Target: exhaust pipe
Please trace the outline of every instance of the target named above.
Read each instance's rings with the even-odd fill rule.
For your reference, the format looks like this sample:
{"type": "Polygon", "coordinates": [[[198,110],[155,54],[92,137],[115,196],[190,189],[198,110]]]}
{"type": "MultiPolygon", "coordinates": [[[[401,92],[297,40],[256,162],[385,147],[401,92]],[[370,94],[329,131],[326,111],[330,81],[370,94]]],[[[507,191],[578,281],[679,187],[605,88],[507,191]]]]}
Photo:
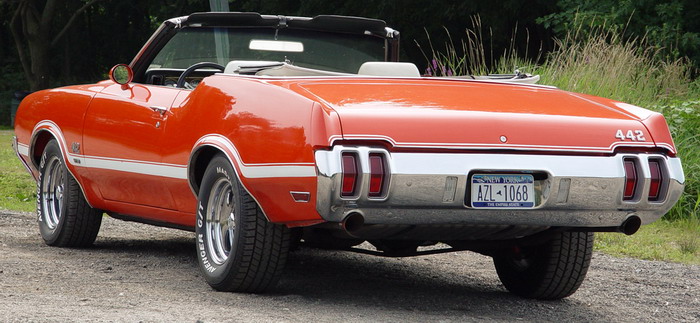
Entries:
{"type": "Polygon", "coordinates": [[[341,223],[342,228],[348,233],[352,235],[353,232],[357,232],[364,224],[364,218],[362,214],[358,212],[351,212],[345,217],[341,223]]]}
{"type": "Polygon", "coordinates": [[[632,235],[638,231],[641,226],[641,219],[636,215],[631,215],[623,221],[622,225],[615,227],[583,227],[571,228],[571,231],[576,232],[618,232],[623,233],[627,235],[632,235]]]}
{"type": "Polygon", "coordinates": [[[627,235],[632,235],[638,231],[641,226],[641,220],[638,216],[634,215],[629,217],[618,227],[617,231],[623,233],[627,235]]]}

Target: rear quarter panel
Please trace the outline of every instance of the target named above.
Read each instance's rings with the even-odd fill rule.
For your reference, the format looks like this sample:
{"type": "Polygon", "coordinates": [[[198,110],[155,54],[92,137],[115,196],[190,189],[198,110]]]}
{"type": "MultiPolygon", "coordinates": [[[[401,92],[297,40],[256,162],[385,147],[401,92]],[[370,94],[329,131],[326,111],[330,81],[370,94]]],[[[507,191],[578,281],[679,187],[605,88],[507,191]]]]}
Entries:
{"type": "MultiPolygon", "coordinates": [[[[196,143],[204,138],[226,138],[220,141],[230,141],[230,147],[219,147],[226,151],[242,183],[255,199],[272,222],[282,222],[292,225],[296,223],[302,224],[321,220],[315,208],[316,179],[312,123],[314,112],[324,113],[319,105],[289,90],[258,79],[217,75],[207,78],[193,91],[184,97],[177,98],[167,122],[164,142],[171,146],[164,157],[163,163],[182,164],[187,162],[196,143]],[[309,192],[311,199],[307,202],[294,202],[290,191],[309,192]]],[[[186,183],[178,183],[171,190],[181,209],[197,210],[192,192],[186,183]]],[[[326,135],[327,132],[316,129],[326,135]]]]}

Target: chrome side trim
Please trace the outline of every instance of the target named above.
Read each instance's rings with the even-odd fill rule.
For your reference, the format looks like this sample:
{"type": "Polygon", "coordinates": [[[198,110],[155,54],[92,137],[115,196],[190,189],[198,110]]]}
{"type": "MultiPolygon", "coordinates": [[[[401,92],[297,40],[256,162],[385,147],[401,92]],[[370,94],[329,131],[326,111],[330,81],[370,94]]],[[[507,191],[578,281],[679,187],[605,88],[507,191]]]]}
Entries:
{"type": "MultiPolygon", "coordinates": [[[[355,151],[363,162],[370,151],[386,151],[378,148],[343,146],[338,145],[329,151],[317,151],[315,155],[318,169],[317,211],[328,222],[341,222],[350,212],[359,212],[365,217],[366,223],[395,223],[400,224],[444,223],[501,224],[580,227],[598,227],[619,226],[629,215],[638,215],[646,225],[664,215],[679,198],[683,190],[685,179],[679,159],[659,154],[620,154],[612,156],[569,156],[555,155],[435,153],[387,153],[387,162],[391,171],[388,195],[385,200],[374,200],[367,197],[367,181],[362,181],[361,193],[356,199],[343,199],[339,195],[341,175],[340,157],[343,151],[355,151]],[[472,209],[466,203],[469,186],[469,175],[476,171],[496,172],[509,171],[541,174],[537,181],[538,199],[535,209],[513,210],[472,209]],[[642,198],[636,201],[623,201],[624,173],[623,158],[636,158],[641,166],[641,181],[642,198]],[[650,184],[649,158],[663,161],[667,174],[667,192],[663,201],[653,202],[646,199],[650,184]],[[451,195],[454,189],[454,199],[444,198],[451,195]]],[[[362,167],[362,178],[368,177],[368,170],[362,167]]]]}

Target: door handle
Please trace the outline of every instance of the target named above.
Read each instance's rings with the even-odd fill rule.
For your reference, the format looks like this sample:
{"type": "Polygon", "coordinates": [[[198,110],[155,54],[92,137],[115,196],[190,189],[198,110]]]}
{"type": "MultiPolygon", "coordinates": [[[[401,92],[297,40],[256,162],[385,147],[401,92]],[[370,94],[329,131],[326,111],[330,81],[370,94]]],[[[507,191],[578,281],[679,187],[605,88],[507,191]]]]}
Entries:
{"type": "Polygon", "coordinates": [[[160,106],[151,106],[150,109],[158,113],[162,116],[167,112],[167,108],[160,106]]]}

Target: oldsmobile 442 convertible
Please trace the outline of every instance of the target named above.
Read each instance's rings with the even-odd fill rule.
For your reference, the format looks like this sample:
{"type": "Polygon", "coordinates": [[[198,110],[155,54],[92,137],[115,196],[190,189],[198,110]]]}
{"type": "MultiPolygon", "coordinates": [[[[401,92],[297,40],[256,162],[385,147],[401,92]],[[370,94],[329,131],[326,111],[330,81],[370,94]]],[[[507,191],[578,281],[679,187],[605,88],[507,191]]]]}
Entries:
{"type": "Polygon", "coordinates": [[[422,77],[414,64],[399,62],[399,33],[379,20],[339,16],[293,17],[260,15],[256,13],[198,13],[165,21],[128,65],[115,65],[107,81],[35,92],[23,100],[17,114],[15,147],[19,157],[37,181],[37,210],[40,234],[48,245],[72,247],[89,246],[95,241],[104,213],[116,218],[195,231],[197,259],[208,284],[221,291],[260,292],[275,286],[291,248],[303,240],[305,245],[349,250],[387,256],[411,256],[441,252],[469,250],[492,256],[500,279],[507,290],[527,298],[558,299],[573,294],[584,280],[592,254],[593,232],[618,231],[628,234],[664,215],[678,199],[684,187],[684,174],[665,120],[659,113],[607,99],[563,91],[547,86],[478,79],[422,77]]]}

